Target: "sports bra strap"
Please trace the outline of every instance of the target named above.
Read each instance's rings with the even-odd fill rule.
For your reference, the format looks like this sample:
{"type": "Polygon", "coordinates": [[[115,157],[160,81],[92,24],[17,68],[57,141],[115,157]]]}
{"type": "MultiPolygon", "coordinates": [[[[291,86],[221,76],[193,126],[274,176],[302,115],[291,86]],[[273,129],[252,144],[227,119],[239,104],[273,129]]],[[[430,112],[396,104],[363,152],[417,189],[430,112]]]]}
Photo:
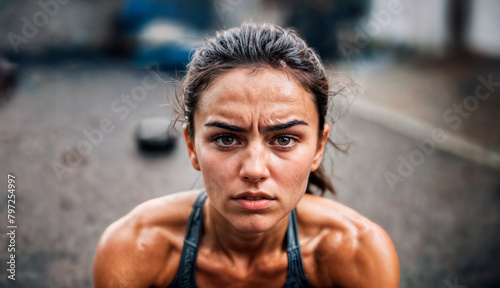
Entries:
{"type": "Polygon", "coordinates": [[[290,212],[289,219],[289,223],[286,235],[287,243],[288,269],[288,274],[286,283],[285,288],[293,288],[297,287],[304,288],[311,288],[310,284],[307,279],[303,266],[298,232],[297,227],[296,209],[294,209],[290,212]]]}
{"type": "Polygon", "coordinates": [[[203,206],[204,202],[208,195],[203,191],[198,197],[194,205],[193,210],[190,216],[187,229],[178,270],[178,271],[173,282],[170,286],[172,288],[178,287],[187,288],[196,288],[195,275],[195,268],[198,251],[198,248],[203,228],[203,206]]]}
{"type": "Polygon", "coordinates": [[[197,248],[199,240],[201,237],[203,226],[203,205],[207,196],[206,192],[202,192],[197,198],[194,205],[192,213],[191,213],[185,238],[185,242],[192,246],[197,248]]]}

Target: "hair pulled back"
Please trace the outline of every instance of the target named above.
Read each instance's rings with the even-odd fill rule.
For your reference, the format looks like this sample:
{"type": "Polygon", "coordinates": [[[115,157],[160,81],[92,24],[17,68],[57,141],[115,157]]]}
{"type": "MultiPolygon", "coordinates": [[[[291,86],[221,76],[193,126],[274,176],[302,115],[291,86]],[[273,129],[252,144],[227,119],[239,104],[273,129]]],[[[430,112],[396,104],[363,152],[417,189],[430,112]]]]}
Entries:
{"type": "MultiPolygon", "coordinates": [[[[181,120],[186,122],[187,135],[194,139],[194,117],[200,97],[212,82],[216,78],[224,73],[236,68],[253,68],[268,67],[281,70],[293,75],[307,91],[314,95],[314,100],[319,116],[319,137],[322,136],[328,110],[328,102],[330,95],[329,84],[324,67],[319,57],[293,29],[285,29],[273,24],[258,24],[248,23],[235,28],[216,32],[215,36],[206,39],[203,45],[196,50],[187,66],[188,70],[180,88],[179,111],[174,121],[181,120]]],[[[310,174],[306,193],[312,193],[311,186],[315,187],[323,195],[327,190],[334,194],[334,188],[322,165],[318,169],[310,174]]]]}

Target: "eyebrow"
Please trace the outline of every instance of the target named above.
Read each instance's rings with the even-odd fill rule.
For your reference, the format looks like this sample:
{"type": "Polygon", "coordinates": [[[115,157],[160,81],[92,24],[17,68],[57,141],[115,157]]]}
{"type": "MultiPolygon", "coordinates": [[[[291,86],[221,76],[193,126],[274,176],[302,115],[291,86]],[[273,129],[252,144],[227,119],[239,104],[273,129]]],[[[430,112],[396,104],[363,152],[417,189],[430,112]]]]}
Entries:
{"type": "MultiPolygon", "coordinates": [[[[292,127],[298,125],[310,125],[306,122],[301,120],[292,120],[292,121],[285,123],[269,126],[265,128],[265,131],[270,132],[274,132],[284,130],[292,127]]],[[[246,130],[245,128],[238,126],[232,125],[225,123],[217,121],[212,121],[214,122],[208,122],[204,124],[204,126],[209,127],[216,127],[234,132],[245,132],[246,130]]]]}

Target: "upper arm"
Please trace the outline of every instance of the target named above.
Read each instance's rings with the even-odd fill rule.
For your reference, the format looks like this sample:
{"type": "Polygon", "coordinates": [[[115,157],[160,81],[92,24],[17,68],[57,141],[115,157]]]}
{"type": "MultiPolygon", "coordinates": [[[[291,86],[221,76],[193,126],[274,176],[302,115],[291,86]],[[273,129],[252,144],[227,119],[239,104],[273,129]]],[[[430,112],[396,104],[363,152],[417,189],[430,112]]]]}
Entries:
{"type": "Polygon", "coordinates": [[[94,287],[98,288],[111,287],[149,287],[154,284],[155,278],[157,274],[148,260],[150,254],[145,246],[141,244],[139,238],[140,230],[135,228],[133,224],[131,224],[120,220],[106,229],[101,238],[97,246],[93,267],[93,275],[94,287]]]}
{"type": "MultiPolygon", "coordinates": [[[[93,267],[93,277],[94,287],[141,287],[162,286],[173,281],[178,267],[178,261],[170,261],[172,254],[173,240],[180,227],[186,227],[195,200],[200,191],[174,194],[151,200],[141,204],[124,217],[109,226],[101,237],[96,250],[93,267]]],[[[181,231],[183,236],[185,231],[181,231]]]]}
{"type": "Polygon", "coordinates": [[[400,276],[398,256],[392,241],[386,232],[381,228],[374,224],[375,227],[371,228],[366,234],[361,236],[360,243],[355,256],[357,266],[359,267],[359,276],[356,287],[380,287],[395,288],[399,287],[399,280],[400,276]]]}
{"type": "Polygon", "coordinates": [[[324,238],[321,244],[322,248],[321,254],[323,257],[319,259],[322,267],[321,270],[324,287],[374,287],[395,288],[399,287],[399,264],[397,254],[392,241],[384,230],[375,224],[367,221],[368,223],[353,233],[351,232],[338,232],[331,233],[324,238]]]}

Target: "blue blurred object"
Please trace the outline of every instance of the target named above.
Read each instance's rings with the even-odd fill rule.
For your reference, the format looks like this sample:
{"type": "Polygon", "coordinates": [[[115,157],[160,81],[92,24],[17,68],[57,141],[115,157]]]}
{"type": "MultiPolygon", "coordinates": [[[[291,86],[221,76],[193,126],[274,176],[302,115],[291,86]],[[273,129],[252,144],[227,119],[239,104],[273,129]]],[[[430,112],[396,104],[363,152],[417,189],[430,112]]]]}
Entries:
{"type": "Polygon", "coordinates": [[[157,20],[153,20],[143,27],[136,35],[136,47],[134,55],[134,61],[137,67],[143,67],[157,65],[170,68],[181,67],[185,67],[189,60],[189,54],[195,48],[201,45],[203,36],[200,31],[185,26],[176,21],[157,20]]]}
{"type": "Polygon", "coordinates": [[[154,65],[170,68],[176,68],[185,67],[189,60],[189,55],[191,51],[202,43],[202,39],[207,30],[213,26],[213,15],[210,1],[177,0],[171,1],[149,0],[129,0],[123,5],[118,18],[118,32],[121,37],[132,43],[131,51],[135,65],[141,68],[154,65]]]}

